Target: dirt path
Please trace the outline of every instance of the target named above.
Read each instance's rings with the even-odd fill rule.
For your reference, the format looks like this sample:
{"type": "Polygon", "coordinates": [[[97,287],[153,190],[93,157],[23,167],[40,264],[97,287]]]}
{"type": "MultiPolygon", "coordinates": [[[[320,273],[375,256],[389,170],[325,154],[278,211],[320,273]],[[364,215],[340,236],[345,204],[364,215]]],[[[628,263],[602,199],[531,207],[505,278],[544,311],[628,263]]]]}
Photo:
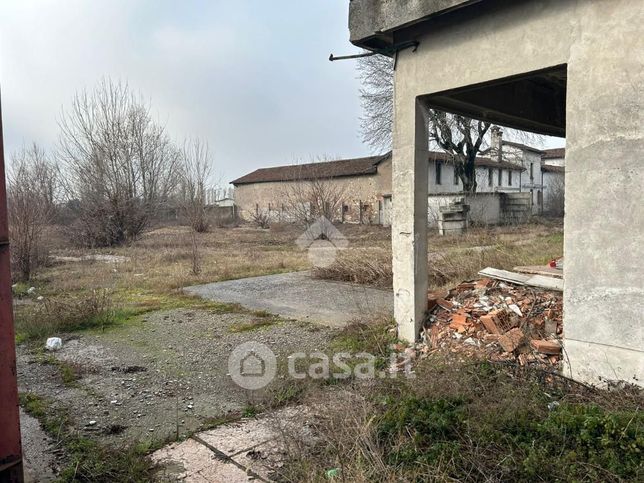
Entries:
{"type": "Polygon", "coordinates": [[[149,314],[124,326],[101,333],[84,333],[67,337],[61,350],[53,354],[30,351],[24,346],[19,347],[18,367],[20,391],[34,393],[51,399],[56,406],[68,410],[74,426],[84,433],[112,442],[158,441],[175,436],[178,428],[180,435],[190,434],[211,418],[218,418],[232,411],[239,411],[252,402],[247,392],[235,385],[227,374],[229,353],[238,345],[251,340],[266,344],[277,354],[322,349],[326,344],[331,331],[296,322],[284,321],[251,330],[242,330],[257,321],[253,315],[236,313],[220,314],[199,310],[178,309],[149,314]],[[61,376],[61,368],[79,374],[78,380],[64,382],[61,376]]]}

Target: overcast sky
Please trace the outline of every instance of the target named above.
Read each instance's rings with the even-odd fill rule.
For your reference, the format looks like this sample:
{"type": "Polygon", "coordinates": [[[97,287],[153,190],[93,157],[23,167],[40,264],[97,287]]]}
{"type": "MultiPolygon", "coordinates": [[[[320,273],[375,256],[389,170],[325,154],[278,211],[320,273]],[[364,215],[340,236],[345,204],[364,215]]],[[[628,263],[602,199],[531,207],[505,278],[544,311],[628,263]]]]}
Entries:
{"type": "MultiPolygon", "coordinates": [[[[348,41],[347,0],[180,0],[0,0],[0,78],[6,154],[33,140],[50,149],[55,146],[58,133],[57,122],[62,106],[68,105],[75,91],[95,85],[103,76],[124,80],[150,100],[154,113],[178,142],[188,135],[206,138],[214,155],[218,177],[226,182],[259,167],[291,163],[318,155],[351,157],[371,154],[370,148],[361,143],[359,131],[359,84],[354,61],[328,62],[328,54],[356,53],[348,41]]],[[[561,145],[563,141],[548,141],[547,146],[561,145]]]]}

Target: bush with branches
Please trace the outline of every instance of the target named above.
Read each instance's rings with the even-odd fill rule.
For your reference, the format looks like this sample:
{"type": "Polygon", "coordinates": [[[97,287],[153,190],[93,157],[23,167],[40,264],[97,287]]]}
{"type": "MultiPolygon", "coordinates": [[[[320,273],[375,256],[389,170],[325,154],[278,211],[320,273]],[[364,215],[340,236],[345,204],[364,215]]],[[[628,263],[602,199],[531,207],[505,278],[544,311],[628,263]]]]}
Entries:
{"type": "Polygon", "coordinates": [[[37,144],[23,148],[13,156],[11,168],[8,173],[7,182],[7,196],[12,268],[15,280],[29,280],[34,269],[45,262],[47,257],[43,242],[44,231],[54,218],[56,209],[55,198],[57,194],[59,177],[57,166],[37,144]]]}
{"type": "Polygon", "coordinates": [[[152,119],[149,107],[123,83],[105,79],[92,91],[81,91],[74,96],[70,109],[63,112],[60,124],[61,133],[59,154],[68,174],[69,182],[67,186],[70,198],[78,201],[74,234],[74,240],[88,246],[108,246],[121,244],[134,240],[144,231],[160,202],[167,199],[176,186],[180,155],[163,128],[152,119]]]}

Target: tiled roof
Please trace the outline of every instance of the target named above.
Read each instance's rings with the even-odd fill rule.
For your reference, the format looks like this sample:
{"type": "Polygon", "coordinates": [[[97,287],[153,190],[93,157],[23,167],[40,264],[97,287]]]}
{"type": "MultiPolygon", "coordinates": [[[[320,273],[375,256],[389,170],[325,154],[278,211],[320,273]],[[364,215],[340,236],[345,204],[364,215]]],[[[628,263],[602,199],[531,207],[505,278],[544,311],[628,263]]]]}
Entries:
{"type": "Polygon", "coordinates": [[[544,159],[558,159],[565,158],[565,148],[554,148],[552,149],[548,149],[544,150],[544,153],[542,157],[544,159]]]}
{"type": "Polygon", "coordinates": [[[503,145],[506,145],[514,147],[519,149],[526,150],[542,154],[544,151],[534,147],[519,143],[510,141],[503,141],[503,145]]]}
{"type": "MultiPolygon", "coordinates": [[[[522,166],[517,164],[505,161],[499,162],[489,158],[483,157],[477,157],[475,160],[475,166],[480,167],[494,167],[498,168],[520,170],[525,170],[522,166]]],[[[452,162],[452,157],[448,153],[431,151],[429,157],[430,160],[439,161],[450,163],[452,162]]]]}
{"type": "Polygon", "coordinates": [[[390,153],[383,155],[359,158],[293,165],[263,168],[254,171],[231,182],[233,185],[267,182],[272,182],[287,181],[354,176],[373,174],[377,173],[377,165],[382,161],[388,158],[390,153]]]}
{"type": "MultiPolygon", "coordinates": [[[[378,164],[391,158],[391,152],[382,155],[359,158],[312,163],[297,165],[290,165],[258,169],[231,182],[235,185],[269,182],[274,182],[331,178],[376,174],[378,164]]],[[[489,158],[477,157],[475,161],[475,166],[486,167],[492,167],[517,170],[524,170],[522,166],[504,161],[498,162],[489,158]]],[[[430,151],[429,160],[451,163],[452,159],[450,155],[444,152],[438,152],[430,151]]]]}
{"type": "Polygon", "coordinates": [[[545,172],[561,173],[565,173],[565,167],[561,166],[552,165],[544,164],[541,169],[545,172]]]}

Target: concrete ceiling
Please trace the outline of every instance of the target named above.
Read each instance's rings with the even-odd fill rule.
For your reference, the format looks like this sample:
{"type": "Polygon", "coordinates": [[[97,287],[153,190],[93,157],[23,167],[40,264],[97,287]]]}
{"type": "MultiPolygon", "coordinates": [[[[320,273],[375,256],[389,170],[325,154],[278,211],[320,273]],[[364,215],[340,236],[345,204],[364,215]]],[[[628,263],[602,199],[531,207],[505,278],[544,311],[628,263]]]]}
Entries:
{"type": "Polygon", "coordinates": [[[483,84],[474,85],[429,95],[422,98],[430,107],[514,128],[552,136],[565,136],[566,65],[541,71],[524,74],[483,84]]]}

